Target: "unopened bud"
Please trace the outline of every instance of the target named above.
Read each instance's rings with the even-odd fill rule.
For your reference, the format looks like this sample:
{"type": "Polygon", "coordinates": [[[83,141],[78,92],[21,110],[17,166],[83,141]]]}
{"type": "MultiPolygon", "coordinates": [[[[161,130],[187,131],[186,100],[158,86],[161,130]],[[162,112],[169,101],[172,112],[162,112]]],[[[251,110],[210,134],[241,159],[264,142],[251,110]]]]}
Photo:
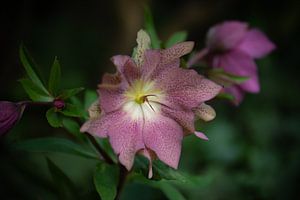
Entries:
{"type": "Polygon", "coordinates": [[[61,99],[55,99],[53,102],[54,107],[59,110],[63,109],[65,106],[65,102],[61,99]]]}
{"type": "Polygon", "coordinates": [[[2,135],[8,132],[18,121],[21,117],[24,110],[26,106],[26,104],[21,102],[20,103],[16,103],[5,101],[0,101],[0,135],[2,135]]]}

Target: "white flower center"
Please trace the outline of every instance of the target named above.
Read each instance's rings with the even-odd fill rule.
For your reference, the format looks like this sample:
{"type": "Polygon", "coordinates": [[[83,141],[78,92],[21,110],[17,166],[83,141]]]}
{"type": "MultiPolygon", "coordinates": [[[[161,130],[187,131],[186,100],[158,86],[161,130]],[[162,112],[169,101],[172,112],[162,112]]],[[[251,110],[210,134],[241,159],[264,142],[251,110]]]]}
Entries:
{"type": "Polygon", "coordinates": [[[146,120],[150,120],[154,118],[159,112],[160,114],[160,109],[161,105],[158,103],[163,101],[164,97],[164,95],[161,90],[157,89],[154,82],[150,81],[136,80],[128,89],[124,94],[127,100],[123,107],[123,110],[130,115],[130,117],[134,120],[139,120],[141,119],[146,120]]]}

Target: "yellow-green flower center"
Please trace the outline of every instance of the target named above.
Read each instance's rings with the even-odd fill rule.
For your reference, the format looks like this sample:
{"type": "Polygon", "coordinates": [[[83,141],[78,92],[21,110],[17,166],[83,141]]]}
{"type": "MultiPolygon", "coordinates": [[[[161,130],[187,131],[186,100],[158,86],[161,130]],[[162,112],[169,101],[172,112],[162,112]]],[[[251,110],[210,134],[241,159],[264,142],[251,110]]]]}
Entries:
{"type": "Polygon", "coordinates": [[[127,90],[125,93],[126,101],[123,108],[127,113],[131,115],[132,119],[150,119],[156,114],[160,112],[160,102],[163,102],[165,96],[161,90],[157,87],[153,81],[136,80],[127,90]]]}
{"type": "Polygon", "coordinates": [[[153,97],[153,98],[157,96],[162,94],[162,92],[154,87],[154,82],[138,80],[137,79],[125,93],[125,95],[128,99],[128,100],[136,102],[138,104],[143,104],[147,99],[148,98],[153,97]]]}

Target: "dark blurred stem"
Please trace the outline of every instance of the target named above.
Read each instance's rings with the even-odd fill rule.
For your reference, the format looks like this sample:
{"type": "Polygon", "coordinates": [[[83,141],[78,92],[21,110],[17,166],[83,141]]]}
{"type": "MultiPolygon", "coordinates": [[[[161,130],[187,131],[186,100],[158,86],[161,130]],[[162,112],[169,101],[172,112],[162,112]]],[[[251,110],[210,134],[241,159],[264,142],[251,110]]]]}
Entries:
{"type": "Polygon", "coordinates": [[[93,136],[89,134],[87,134],[87,135],[89,139],[93,145],[103,158],[108,164],[114,164],[113,160],[109,157],[109,156],[101,147],[93,136]]]}
{"type": "Polygon", "coordinates": [[[124,166],[120,164],[119,163],[120,172],[119,181],[117,189],[117,194],[115,199],[118,200],[120,199],[120,196],[123,190],[126,180],[128,173],[128,172],[124,166]]]}
{"type": "Polygon", "coordinates": [[[22,104],[20,105],[31,106],[52,106],[53,104],[53,102],[39,102],[27,101],[23,101],[18,103],[22,104]]]}

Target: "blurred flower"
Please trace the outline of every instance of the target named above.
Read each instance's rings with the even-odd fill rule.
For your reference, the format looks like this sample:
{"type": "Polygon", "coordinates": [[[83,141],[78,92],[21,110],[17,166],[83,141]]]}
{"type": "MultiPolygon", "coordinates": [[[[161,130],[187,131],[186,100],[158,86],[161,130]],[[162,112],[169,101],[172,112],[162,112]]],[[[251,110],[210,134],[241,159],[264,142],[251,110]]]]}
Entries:
{"type": "Polygon", "coordinates": [[[21,117],[24,110],[26,106],[26,104],[22,102],[16,103],[5,101],[0,101],[0,136],[8,132],[18,121],[21,117]]]}
{"type": "Polygon", "coordinates": [[[239,104],[242,100],[245,92],[255,93],[259,92],[260,88],[257,71],[257,68],[254,59],[261,58],[265,56],[273,50],[275,49],[275,45],[270,41],[264,33],[257,29],[249,29],[247,23],[236,21],[227,21],[210,28],[207,34],[206,47],[190,59],[188,64],[191,66],[198,62],[203,61],[215,68],[223,68],[225,72],[238,76],[247,77],[249,78],[242,83],[225,88],[225,92],[232,94],[235,98],[235,103],[239,104]]]}
{"type": "MultiPolygon", "coordinates": [[[[151,165],[153,159],[157,157],[162,161],[173,168],[177,169],[181,151],[181,143],[185,133],[192,133],[204,139],[208,139],[205,135],[196,131],[194,125],[195,113],[206,120],[214,118],[215,113],[211,107],[203,103],[213,98],[222,90],[220,86],[198,74],[193,70],[180,68],[180,57],[191,52],[194,42],[183,42],[164,50],[144,50],[142,58],[138,56],[139,60],[134,60],[128,56],[118,55],[113,57],[112,61],[115,65],[117,69],[117,74],[105,74],[99,88],[99,102],[101,113],[99,116],[93,112],[91,117],[81,128],[81,132],[87,132],[99,137],[108,137],[113,149],[119,157],[119,161],[129,170],[132,168],[134,159],[136,153],[140,153],[150,160],[149,177],[153,176],[151,165]]],[[[142,49],[138,48],[138,52],[142,49]]]]}

